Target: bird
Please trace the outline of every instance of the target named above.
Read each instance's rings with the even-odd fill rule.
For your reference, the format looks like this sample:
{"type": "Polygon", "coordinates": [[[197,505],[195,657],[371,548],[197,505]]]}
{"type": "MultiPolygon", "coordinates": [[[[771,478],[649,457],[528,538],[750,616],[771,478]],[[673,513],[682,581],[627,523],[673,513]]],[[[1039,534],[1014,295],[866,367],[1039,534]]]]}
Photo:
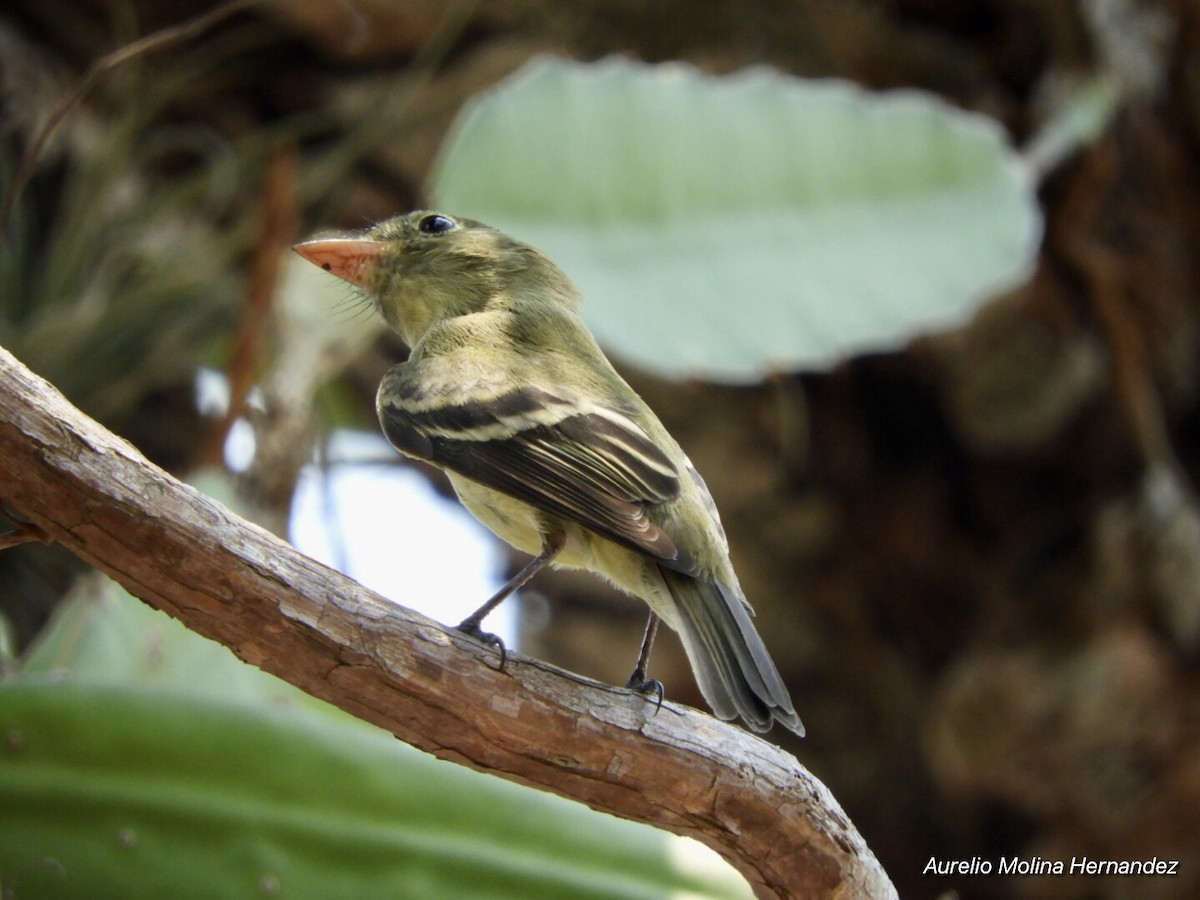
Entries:
{"type": "Polygon", "coordinates": [[[382,433],[399,452],[442,468],[464,506],[498,537],[534,558],[457,628],[487,643],[504,645],[481,627],[485,616],[547,565],[591,571],[647,604],[651,612],[628,688],[662,697],[662,686],[645,675],[660,620],[679,634],[703,697],[720,720],[740,719],[752,730],[765,733],[776,722],[800,736],[805,732],[782,678],[758,631],[730,560],[727,538],[706,483],[652,410],[617,372],[581,319],[582,292],[544,252],[480,221],[431,210],[419,210],[391,218],[363,231],[322,236],[295,244],[297,254],[358,289],[410,349],[408,358],[385,373],[375,398],[382,433]]]}

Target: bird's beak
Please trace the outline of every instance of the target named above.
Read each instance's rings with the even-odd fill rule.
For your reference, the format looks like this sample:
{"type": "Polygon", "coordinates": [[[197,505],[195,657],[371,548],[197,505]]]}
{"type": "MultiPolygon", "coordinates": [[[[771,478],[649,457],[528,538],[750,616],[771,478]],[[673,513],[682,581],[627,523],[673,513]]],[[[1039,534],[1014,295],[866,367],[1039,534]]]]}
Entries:
{"type": "Polygon", "coordinates": [[[338,277],[368,292],[374,292],[378,262],[384,247],[383,242],[353,238],[324,238],[306,241],[293,246],[293,250],[307,260],[338,277]]]}

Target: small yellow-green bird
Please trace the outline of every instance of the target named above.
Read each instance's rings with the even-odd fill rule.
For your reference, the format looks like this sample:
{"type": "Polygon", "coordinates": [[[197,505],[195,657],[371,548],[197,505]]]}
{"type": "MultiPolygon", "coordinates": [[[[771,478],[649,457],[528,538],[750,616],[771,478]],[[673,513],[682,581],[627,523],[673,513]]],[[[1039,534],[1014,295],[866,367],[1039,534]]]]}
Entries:
{"type": "Polygon", "coordinates": [[[613,368],[578,315],[582,295],[562,271],[538,250],[480,222],[431,211],[417,211],[387,221],[359,234],[310,240],[294,247],[300,255],[362,290],[412,351],[408,360],[387,372],[377,393],[377,412],[384,434],[399,451],[444,468],[464,505],[500,538],[536,558],[458,628],[485,641],[500,643],[479,626],[488,613],[547,564],[587,569],[647,602],[652,612],[629,688],[662,693],[660,684],[646,679],[646,664],[660,617],[680,635],[703,694],[719,719],[741,718],[755,731],[766,731],[775,720],[800,735],[804,731],[782,679],[752,621],[752,615],[729,559],[727,540],[704,481],[653,412],[613,368]]]}

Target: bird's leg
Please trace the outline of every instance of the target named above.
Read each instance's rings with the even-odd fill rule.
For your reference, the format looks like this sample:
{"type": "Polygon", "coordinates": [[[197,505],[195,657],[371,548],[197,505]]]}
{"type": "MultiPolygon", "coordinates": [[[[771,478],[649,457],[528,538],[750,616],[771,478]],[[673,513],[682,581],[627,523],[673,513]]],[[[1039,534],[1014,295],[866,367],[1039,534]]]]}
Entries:
{"type": "Polygon", "coordinates": [[[561,531],[556,531],[544,536],[542,552],[525,566],[478,609],[457,625],[457,630],[475,638],[486,644],[498,647],[500,655],[500,667],[503,668],[506,658],[506,651],[503,641],[496,635],[482,630],[480,626],[483,619],[513,593],[521,588],[557,556],[566,543],[566,534],[561,531]]]}
{"type": "Polygon", "coordinates": [[[657,698],[657,708],[660,708],[663,700],[664,690],[662,683],[656,679],[646,679],[646,672],[648,661],[658,628],[659,618],[655,612],[650,611],[641,646],[634,670],[626,684],[626,688],[643,694],[655,694],[657,698]]]}

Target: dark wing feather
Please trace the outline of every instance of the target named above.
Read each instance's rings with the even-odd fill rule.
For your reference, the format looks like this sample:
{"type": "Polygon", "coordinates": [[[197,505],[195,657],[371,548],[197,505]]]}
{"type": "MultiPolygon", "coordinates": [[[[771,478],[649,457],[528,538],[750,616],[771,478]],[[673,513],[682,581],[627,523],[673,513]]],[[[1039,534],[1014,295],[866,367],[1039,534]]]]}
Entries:
{"type": "Polygon", "coordinates": [[[402,452],[428,461],[521,501],[551,515],[575,522],[607,538],[649,556],[672,569],[692,573],[693,561],[650,516],[648,506],[676,498],[680,492],[679,476],[673,463],[630,418],[610,408],[593,407],[585,411],[548,392],[529,389],[511,392],[489,401],[425,409],[394,394],[379,402],[379,418],[386,437],[402,452]]]}

